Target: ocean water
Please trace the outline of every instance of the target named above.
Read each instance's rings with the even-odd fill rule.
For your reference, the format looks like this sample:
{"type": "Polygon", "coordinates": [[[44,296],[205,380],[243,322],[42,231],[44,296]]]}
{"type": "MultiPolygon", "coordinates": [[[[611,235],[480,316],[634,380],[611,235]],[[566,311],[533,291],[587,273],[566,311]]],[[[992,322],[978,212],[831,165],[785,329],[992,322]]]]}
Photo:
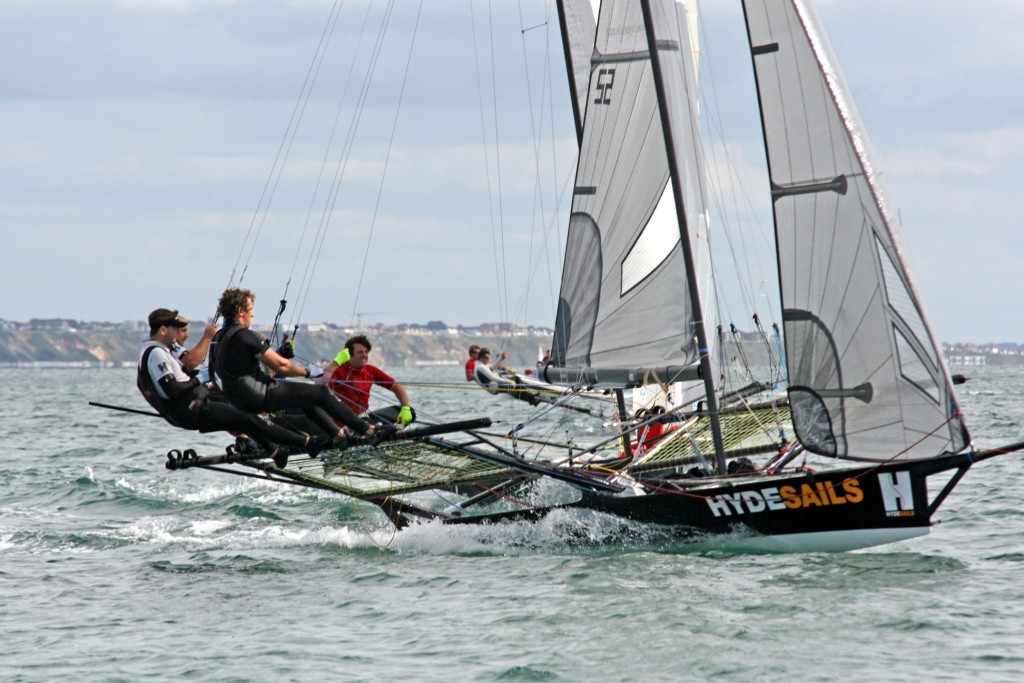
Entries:
{"type": "MultiPolygon", "coordinates": [[[[175,431],[160,420],[89,407],[88,400],[142,408],[129,370],[0,371],[0,467],[4,491],[0,504],[0,681],[397,681],[934,680],[1017,681],[1024,670],[1024,467],[1019,454],[977,464],[940,509],[932,534],[909,542],[844,554],[767,555],[731,552],[713,542],[671,543],[596,517],[583,536],[558,516],[539,523],[468,529],[424,523],[397,533],[383,525],[375,509],[324,493],[201,471],[169,472],[162,465],[167,449],[195,446],[202,452],[218,452],[227,439],[175,431]]],[[[1024,438],[1024,369],[972,368],[960,398],[978,447],[993,447],[1024,438]]],[[[508,412],[502,398],[415,385],[424,381],[459,382],[460,368],[399,370],[421,410],[454,417],[508,412]]]]}

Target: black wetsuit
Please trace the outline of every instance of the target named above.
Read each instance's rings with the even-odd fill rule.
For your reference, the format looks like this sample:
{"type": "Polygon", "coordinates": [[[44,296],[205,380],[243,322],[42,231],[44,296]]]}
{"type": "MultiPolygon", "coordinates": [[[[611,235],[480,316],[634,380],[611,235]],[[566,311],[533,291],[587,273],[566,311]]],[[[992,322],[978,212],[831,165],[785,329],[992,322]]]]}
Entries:
{"type": "Polygon", "coordinates": [[[325,385],[296,382],[275,381],[264,372],[259,360],[269,347],[270,341],[232,320],[213,337],[209,353],[211,374],[229,401],[241,410],[258,413],[297,409],[327,434],[334,436],[339,432],[335,419],[359,434],[365,434],[369,425],[335,397],[325,385]]]}
{"type": "Polygon", "coordinates": [[[193,376],[187,382],[177,381],[171,373],[160,378],[160,387],[169,398],[163,398],[156,390],[156,384],[147,368],[149,355],[156,346],[151,346],[144,352],[138,368],[137,385],[146,400],[172,425],[189,430],[195,430],[203,433],[222,431],[247,434],[254,439],[267,451],[272,451],[278,445],[286,445],[304,449],[308,443],[306,434],[266,422],[255,415],[244,413],[227,402],[212,400],[206,386],[193,376]]]}

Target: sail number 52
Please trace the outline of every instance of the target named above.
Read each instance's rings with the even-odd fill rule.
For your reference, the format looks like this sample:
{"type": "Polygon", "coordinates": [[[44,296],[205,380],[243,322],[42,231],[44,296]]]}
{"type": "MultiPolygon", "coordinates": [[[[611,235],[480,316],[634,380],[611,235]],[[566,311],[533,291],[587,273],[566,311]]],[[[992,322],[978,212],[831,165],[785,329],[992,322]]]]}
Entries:
{"type": "Polygon", "coordinates": [[[601,68],[598,72],[595,84],[595,88],[597,92],[597,96],[594,100],[594,104],[610,104],[611,100],[610,96],[614,81],[615,68],[601,68]]]}

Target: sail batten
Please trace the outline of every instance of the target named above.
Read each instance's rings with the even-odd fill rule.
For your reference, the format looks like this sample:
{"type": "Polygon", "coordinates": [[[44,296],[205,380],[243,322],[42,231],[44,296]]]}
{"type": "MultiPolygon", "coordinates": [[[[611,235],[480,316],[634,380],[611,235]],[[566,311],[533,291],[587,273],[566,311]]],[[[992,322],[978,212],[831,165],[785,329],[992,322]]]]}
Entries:
{"type": "Polygon", "coordinates": [[[831,457],[870,460],[925,458],[963,449],[969,441],[939,349],[916,294],[900,250],[897,224],[877,175],[870,147],[827,40],[810,5],[802,0],[743,0],[761,110],[775,221],[780,284],[794,426],[806,448],[831,457]]]}

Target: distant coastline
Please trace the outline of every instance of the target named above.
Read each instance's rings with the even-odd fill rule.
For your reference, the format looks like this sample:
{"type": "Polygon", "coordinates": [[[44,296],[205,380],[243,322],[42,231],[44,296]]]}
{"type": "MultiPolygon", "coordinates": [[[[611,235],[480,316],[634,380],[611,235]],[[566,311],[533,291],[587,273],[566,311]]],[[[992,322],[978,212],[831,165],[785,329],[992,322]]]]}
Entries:
{"type": "MultiPolygon", "coordinates": [[[[460,365],[466,361],[468,345],[476,344],[509,353],[509,363],[515,366],[533,365],[550,345],[554,331],[534,328],[502,328],[488,327],[429,330],[406,326],[384,329],[378,326],[366,326],[362,329],[323,325],[310,325],[300,329],[296,337],[296,355],[301,359],[325,365],[341,348],[349,337],[358,333],[367,335],[373,344],[373,363],[385,367],[436,365],[460,365]]],[[[140,345],[148,336],[148,327],[140,323],[110,324],[87,326],[79,324],[39,329],[0,327],[0,368],[32,368],[63,367],[68,368],[135,367],[140,345]]],[[[187,345],[197,342],[204,326],[196,324],[187,345]]],[[[258,331],[269,335],[270,327],[253,326],[258,331]]]]}
{"type": "MultiPolygon", "coordinates": [[[[327,363],[351,335],[365,333],[374,344],[374,362],[384,367],[409,367],[427,365],[458,365],[465,361],[467,346],[476,344],[508,352],[511,366],[532,366],[551,344],[553,329],[540,327],[523,327],[505,323],[485,323],[475,326],[448,326],[438,320],[423,325],[417,324],[345,326],[328,323],[302,325],[296,338],[296,351],[300,358],[321,363],[327,363]]],[[[121,323],[89,322],[61,319],[40,319],[26,322],[0,321],[0,368],[29,367],[33,368],[62,367],[68,368],[135,367],[140,344],[149,334],[144,321],[130,321],[121,323]]],[[[943,351],[951,367],[986,365],[1024,365],[1024,344],[1005,342],[984,344],[968,343],[943,344],[943,351]]],[[[755,349],[764,346],[755,333],[741,333],[741,340],[755,349]]],[[[203,323],[196,321],[193,325],[191,343],[197,341],[202,332],[203,323]]],[[[255,325],[258,331],[269,335],[271,326],[255,325]]]]}

